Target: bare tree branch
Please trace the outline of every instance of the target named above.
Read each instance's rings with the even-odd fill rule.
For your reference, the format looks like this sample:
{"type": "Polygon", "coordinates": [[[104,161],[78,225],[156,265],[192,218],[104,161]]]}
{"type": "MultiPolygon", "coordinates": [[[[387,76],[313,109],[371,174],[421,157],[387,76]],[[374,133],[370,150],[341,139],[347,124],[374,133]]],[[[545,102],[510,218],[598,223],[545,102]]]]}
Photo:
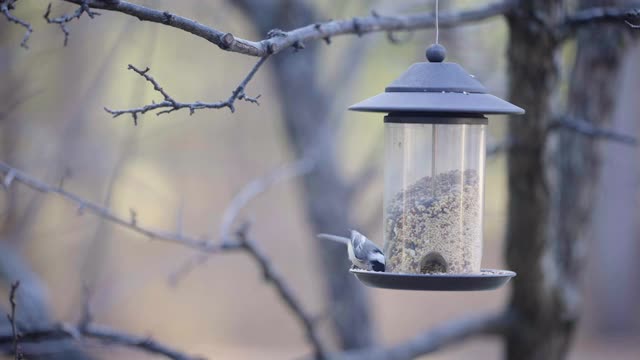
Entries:
{"type": "Polygon", "coordinates": [[[106,111],[116,117],[125,114],[129,114],[133,117],[134,125],[137,125],[138,115],[143,114],[151,110],[162,109],[157,115],[166,114],[181,109],[188,108],[191,115],[197,110],[206,108],[211,109],[228,108],[233,112],[236,110],[234,105],[236,100],[242,100],[259,105],[258,100],[259,96],[253,98],[246,95],[245,90],[246,86],[269,56],[264,56],[258,61],[247,75],[235,89],[227,100],[211,103],[206,103],[198,101],[194,103],[182,103],[175,100],[166,92],[152,76],[148,74],[150,69],[141,70],[130,64],[129,63],[128,69],[132,70],[141,76],[153,85],[154,90],[158,92],[163,96],[164,100],[159,103],[154,103],[137,108],[120,110],[112,110],[105,107],[106,111]]]}
{"type": "MultiPolygon", "coordinates": [[[[83,352],[81,348],[68,339],[57,341],[53,344],[40,344],[24,343],[21,334],[33,329],[48,328],[52,326],[48,306],[48,301],[44,287],[37,275],[31,269],[15,246],[6,241],[0,241],[0,283],[9,287],[18,279],[20,283],[19,288],[14,293],[14,300],[16,304],[15,317],[16,333],[20,342],[20,351],[24,358],[31,360],[41,359],[60,360],[80,360],[91,358],[83,352]],[[54,350],[45,355],[41,353],[42,348],[54,350]]],[[[0,345],[0,359],[3,354],[14,354],[11,338],[13,330],[11,322],[0,321],[0,336],[6,337],[0,345]]],[[[11,311],[9,306],[7,313],[11,311]]]]}
{"type": "MultiPolygon", "coordinates": [[[[223,50],[254,56],[261,57],[277,53],[291,47],[299,47],[308,41],[329,39],[334,36],[349,34],[355,34],[360,35],[373,32],[404,31],[433,27],[435,23],[435,19],[432,13],[426,13],[404,16],[385,16],[375,15],[313,24],[282,33],[277,36],[258,41],[250,41],[199,23],[195,21],[166,11],[162,11],[123,1],[114,0],[108,1],[93,0],[88,2],[89,7],[123,13],[136,17],[143,21],[148,21],[162,24],[180,29],[202,38],[216,45],[223,50]]],[[[515,7],[517,0],[502,0],[475,9],[458,12],[444,12],[440,14],[440,27],[450,27],[465,23],[475,22],[506,13],[515,7]]],[[[84,0],[64,0],[77,4],[82,4],[84,0]]]]}
{"type": "Polygon", "coordinates": [[[96,339],[105,342],[135,348],[151,353],[164,356],[171,359],[178,360],[197,360],[204,359],[201,357],[187,355],[169,346],[163,344],[148,337],[143,337],[124,333],[102,326],[90,325],[79,330],[84,337],[96,339]]]}
{"type": "MultiPolygon", "coordinates": [[[[370,16],[316,23],[285,32],[280,30],[270,33],[266,39],[257,42],[234,37],[233,35],[199,23],[193,20],[170,13],[119,0],[63,0],[80,5],[74,13],[53,19],[49,18],[51,7],[50,3],[45,14],[46,22],[59,24],[65,35],[65,46],[68,40],[69,32],[65,24],[86,12],[91,17],[99,14],[89,9],[95,8],[124,13],[136,17],[141,20],[159,23],[186,31],[211,42],[224,50],[262,58],[227,100],[211,103],[180,103],[164,92],[155,80],[147,73],[149,69],[140,70],[131,65],[128,67],[154,85],[154,89],[163,95],[164,101],[137,108],[122,110],[104,109],[116,117],[123,114],[131,114],[136,125],[138,115],[151,110],[162,109],[158,115],[185,108],[189,109],[192,115],[195,110],[204,108],[217,109],[227,107],[233,112],[235,101],[239,99],[257,103],[257,99],[246,96],[244,89],[255,73],[269,55],[274,54],[291,47],[297,50],[304,48],[304,42],[321,39],[329,41],[332,36],[351,34],[361,35],[372,32],[410,31],[435,26],[434,14],[426,13],[404,16],[383,16],[375,12],[370,16]]],[[[567,18],[558,31],[565,37],[579,26],[588,23],[606,21],[626,20],[632,28],[636,26],[628,21],[640,17],[639,9],[595,8],[577,12],[567,18]]],[[[470,10],[455,12],[445,12],[440,15],[440,26],[447,27],[484,20],[491,17],[505,14],[515,9],[519,0],[503,0],[470,10]]],[[[28,30],[22,45],[26,47],[26,41],[31,31],[30,25],[12,16],[9,11],[16,0],[0,1],[0,9],[9,20],[25,26],[28,30]]]]}
{"type": "Polygon", "coordinates": [[[272,187],[282,182],[308,173],[314,169],[315,159],[311,157],[303,157],[302,159],[278,168],[270,173],[251,182],[244,187],[233,199],[223,214],[219,237],[224,242],[232,238],[231,234],[233,225],[241,211],[249,202],[272,187]]]}
{"type": "MultiPolygon", "coordinates": [[[[25,344],[59,340],[84,338],[97,340],[111,344],[132,348],[168,358],[176,360],[200,360],[204,358],[196,357],[187,355],[171,347],[158,342],[148,337],[143,337],[126,333],[103,326],[91,324],[84,326],[75,326],[68,324],[58,324],[47,328],[22,331],[20,339],[25,344]]],[[[4,345],[11,342],[11,335],[0,333],[0,351],[7,351],[4,345]]]]}
{"type": "MultiPolygon", "coordinates": [[[[223,244],[232,242],[234,238],[232,227],[237,220],[240,213],[249,202],[272,187],[286,180],[303,175],[313,170],[315,163],[315,158],[310,156],[306,156],[297,161],[278,168],[266,175],[258,178],[252,181],[242,188],[234,197],[223,214],[218,237],[223,244]]],[[[172,285],[176,285],[180,280],[197,267],[203,265],[209,258],[209,254],[198,254],[188,259],[182,264],[169,276],[169,281],[172,285]]]]}
{"type": "Polygon", "coordinates": [[[78,213],[88,212],[116,224],[153,239],[160,240],[185,246],[203,252],[216,253],[228,250],[235,250],[239,249],[239,244],[228,243],[216,245],[207,239],[202,239],[186,235],[153,229],[140,226],[136,221],[135,223],[128,219],[116,215],[109,210],[95,203],[83,199],[79,196],[73,193],[67,191],[62,188],[49,185],[21,171],[10,166],[3,162],[0,162],[0,171],[5,175],[3,182],[5,188],[9,188],[14,181],[19,182],[39,192],[56,194],[78,206],[78,213]]]}
{"type": "Polygon", "coordinates": [[[342,360],[409,360],[427,354],[432,353],[444,347],[455,344],[474,336],[483,335],[499,335],[504,334],[506,330],[513,323],[513,317],[511,313],[507,313],[491,314],[466,318],[446,323],[439,327],[424,332],[402,344],[388,347],[379,347],[347,352],[339,354],[335,354],[331,359],[342,360]]]}
{"type": "MultiPolygon", "coordinates": [[[[326,351],[320,340],[319,334],[314,325],[313,317],[304,310],[300,301],[294,296],[293,292],[283,278],[271,264],[267,256],[248,235],[248,227],[244,226],[237,232],[234,240],[226,239],[217,245],[207,239],[201,240],[177,233],[171,233],[142,227],[135,221],[119,217],[109,210],[58,187],[51,186],[1,162],[0,163],[0,172],[5,173],[4,184],[7,190],[15,180],[37,191],[56,194],[77,205],[81,211],[87,211],[106,220],[152,238],[162,240],[195,249],[208,254],[236,250],[244,250],[254,259],[263,272],[265,280],[272,284],[283,301],[291,310],[303,326],[309,342],[313,347],[315,356],[319,358],[323,357],[326,351]]],[[[71,331],[62,328],[46,329],[41,332],[31,332],[31,340],[35,337],[49,337],[50,335],[67,337],[74,333],[79,333],[88,337],[103,338],[109,341],[109,331],[102,332],[90,331],[96,327],[86,326],[81,326],[81,330],[71,331]]],[[[147,343],[139,338],[126,335],[118,336],[116,332],[112,332],[114,340],[121,340],[126,343],[125,339],[129,339],[131,344],[137,344],[141,346],[147,343]]],[[[285,175],[273,176],[271,185],[282,180],[285,175]]],[[[311,165],[306,164],[301,168],[305,169],[311,165]]],[[[149,347],[154,348],[157,344],[152,343],[149,347]]],[[[0,345],[4,338],[0,335],[0,345]]]]}
{"type": "Polygon", "coordinates": [[[607,129],[603,129],[585,121],[573,118],[569,116],[561,116],[550,122],[547,128],[547,132],[551,132],[560,129],[566,129],[591,138],[608,140],[632,146],[637,146],[638,142],[638,139],[631,135],[623,134],[607,129]]]}
{"type": "Polygon", "coordinates": [[[256,242],[248,237],[248,225],[242,225],[236,233],[236,237],[245,250],[254,260],[259,266],[263,274],[265,280],[273,285],[282,300],[294,314],[301,323],[304,329],[308,341],[313,347],[315,359],[325,359],[327,351],[320,340],[320,335],[314,321],[314,317],[307,312],[302,306],[300,301],[296,297],[282,276],[276,270],[272,265],[267,255],[259,247],[256,242]]]}
{"type": "Polygon", "coordinates": [[[102,15],[100,13],[92,11],[90,7],[87,5],[88,1],[84,0],[80,5],[76,11],[71,14],[65,14],[59,17],[54,18],[50,18],[52,4],[50,2],[44,15],[45,20],[50,24],[58,24],[60,27],[64,35],[64,46],[67,46],[70,33],[66,25],[74,19],[78,19],[85,13],[92,19],[96,16],[102,15]]]}
{"type": "MultiPolygon", "coordinates": [[[[224,50],[262,57],[244,80],[233,92],[228,100],[212,103],[180,103],[167,94],[151,76],[147,74],[149,69],[140,70],[129,64],[129,68],[153,84],[155,90],[162,94],[164,101],[133,109],[119,110],[104,109],[115,117],[125,114],[131,114],[136,125],[138,116],[152,110],[163,109],[157,115],[168,113],[187,107],[192,115],[196,109],[217,109],[227,107],[233,112],[236,99],[257,103],[257,98],[247,97],[243,90],[269,55],[277,53],[287,48],[303,49],[305,41],[321,39],[326,40],[335,35],[354,34],[361,35],[365,33],[383,31],[401,31],[434,26],[435,22],[434,14],[425,14],[406,16],[382,16],[376,13],[371,16],[313,24],[287,32],[281,31],[270,32],[267,38],[258,42],[248,41],[177,15],[122,1],[109,1],[65,0],[82,6],[75,14],[81,15],[84,8],[89,7],[115,11],[135,16],[141,20],[155,22],[178,28],[210,41],[224,50]]],[[[453,26],[462,23],[478,21],[507,12],[515,4],[516,0],[504,0],[478,9],[455,13],[442,13],[440,19],[440,25],[444,27],[453,26]]],[[[60,19],[65,20],[74,18],[68,16],[60,19]]],[[[64,27],[65,41],[68,33],[64,27]]],[[[49,22],[47,10],[46,18],[49,22]]]]}
{"type": "MultiPolygon", "coordinates": [[[[319,333],[315,326],[314,317],[305,310],[284,279],[276,270],[271,263],[267,255],[259,247],[255,241],[249,238],[248,233],[249,229],[246,223],[242,224],[235,234],[232,234],[232,226],[236,221],[242,209],[253,199],[275,185],[293,177],[301,176],[313,170],[316,162],[316,158],[311,150],[308,155],[293,163],[279,168],[263,177],[256,179],[244,187],[233,199],[223,215],[219,237],[223,243],[237,242],[251,257],[257,264],[262,271],[265,280],[273,285],[281,299],[294,314],[304,328],[307,339],[314,349],[315,358],[324,358],[326,350],[320,339],[319,333]]],[[[175,283],[195,268],[208,260],[210,254],[203,254],[197,255],[181,265],[179,269],[171,275],[170,282],[175,283]]]]}
{"type": "Polygon", "coordinates": [[[5,0],[0,2],[0,12],[2,12],[8,21],[13,22],[19,25],[24,27],[26,30],[22,40],[20,46],[26,49],[28,49],[27,43],[33,31],[31,24],[12,15],[10,11],[15,8],[14,4],[18,1],[16,0],[5,0]]]}
{"type": "Polygon", "coordinates": [[[589,25],[601,23],[619,23],[626,22],[630,27],[635,29],[640,27],[640,25],[634,25],[633,22],[640,21],[640,8],[636,7],[621,8],[619,7],[597,7],[579,10],[565,18],[564,23],[560,25],[558,32],[559,39],[565,39],[571,36],[580,28],[589,25]]]}

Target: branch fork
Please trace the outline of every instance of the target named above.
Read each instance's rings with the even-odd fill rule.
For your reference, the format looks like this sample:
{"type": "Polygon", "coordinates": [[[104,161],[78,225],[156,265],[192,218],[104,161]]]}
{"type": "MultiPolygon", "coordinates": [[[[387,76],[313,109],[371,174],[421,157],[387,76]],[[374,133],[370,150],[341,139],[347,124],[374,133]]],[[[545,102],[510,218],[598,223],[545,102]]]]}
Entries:
{"type": "Polygon", "coordinates": [[[50,24],[58,24],[60,28],[64,35],[64,46],[67,47],[70,33],[66,25],[70,22],[75,19],[79,19],[85,13],[92,19],[102,14],[97,12],[93,11],[89,5],[89,1],[85,0],[79,6],[73,13],[69,14],[65,14],[61,16],[54,18],[50,17],[52,5],[50,2],[44,15],[45,20],[50,24]]]}
{"type": "Polygon", "coordinates": [[[27,43],[33,31],[32,25],[25,21],[14,16],[11,11],[15,9],[15,4],[18,0],[5,0],[0,2],[0,11],[5,17],[8,21],[19,25],[25,28],[25,33],[21,42],[20,46],[26,49],[28,49],[27,43]]]}
{"type": "Polygon", "coordinates": [[[210,109],[229,108],[232,113],[235,112],[235,101],[240,100],[259,105],[259,101],[260,95],[253,97],[247,96],[245,92],[245,88],[258,70],[264,63],[268,57],[262,57],[254,66],[248,74],[238,86],[233,91],[230,97],[226,100],[213,103],[208,103],[197,101],[193,103],[185,103],[179,102],[169,95],[152,76],[148,74],[150,70],[149,67],[141,70],[129,63],[128,69],[133,71],[142,77],[148,82],[152,84],[154,90],[162,95],[163,101],[157,103],[153,101],[151,104],[136,108],[117,110],[113,110],[106,107],[104,109],[114,117],[114,118],[124,114],[128,114],[132,116],[134,125],[138,125],[138,116],[147,113],[145,112],[161,109],[156,115],[167,114],[180,109],[189,109],[190,116],[194,114],[196,110],[203,109],[210,109]]]}

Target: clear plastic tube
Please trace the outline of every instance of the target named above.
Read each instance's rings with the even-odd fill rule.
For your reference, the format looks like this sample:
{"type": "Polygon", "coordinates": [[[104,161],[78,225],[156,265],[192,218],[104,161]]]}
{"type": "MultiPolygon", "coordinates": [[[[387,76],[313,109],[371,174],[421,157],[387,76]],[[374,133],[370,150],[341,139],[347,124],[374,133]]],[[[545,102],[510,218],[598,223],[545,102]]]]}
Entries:
{"type": "Polygon", "coordinates": [[[384,213],[386,272],[422,274],[427,273],[480,273],[482,250],[485,155],[485,138],[486,124],[437,124],[385,123],[385,168],[384,213]]]}

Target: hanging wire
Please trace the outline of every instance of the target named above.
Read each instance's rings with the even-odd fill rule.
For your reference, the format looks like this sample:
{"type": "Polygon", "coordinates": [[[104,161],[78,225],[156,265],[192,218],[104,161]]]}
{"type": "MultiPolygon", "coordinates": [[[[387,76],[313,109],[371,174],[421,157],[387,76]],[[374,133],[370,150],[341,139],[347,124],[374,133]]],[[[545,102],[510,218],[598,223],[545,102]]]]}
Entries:
{"type": "Polygon", "coordinates": [[[435,3],[435,22],[436,34],[436,38],[435,43],[438,44],[439,44],[439,0],[436,0],[435,3]]]}

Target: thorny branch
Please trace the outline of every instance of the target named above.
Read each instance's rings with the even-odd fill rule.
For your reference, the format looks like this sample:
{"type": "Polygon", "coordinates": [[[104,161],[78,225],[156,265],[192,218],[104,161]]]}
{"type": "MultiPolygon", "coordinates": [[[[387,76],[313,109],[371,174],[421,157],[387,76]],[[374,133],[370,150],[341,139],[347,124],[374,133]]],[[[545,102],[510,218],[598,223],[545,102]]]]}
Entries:
{"type": "Polygon", "coordinates": [[[573,118],[569,116],[563,116],[557,118],[550,122],[547,128],[547,132],[551,132],[560,129],[566,129],[591,138],[602,139],[617,142],[628,145],[635,146],[638,144],[638,140],[633,136],[616,132],[611,130],[601,128],[582,120],[573,118]]]}
{"type": "Polygon", "coordinates": [[[141,76],[147,81],[153,85],[154,90],[158,92],[162,95],[164,100],[158,103],[154,103],[137,108],[118,110],[112,110],[105,107],[106,111],[116,117],[125,114],[129,114],[133,117],[134,125],[137,125],[138,116],[152,110],[161,109],[156,115],[166,114],[181,109],[188,108],[191,115],[197,110],[206,108],[210,109],[229,108],[231,112],[235,112],[235,100],[242,100],[260,105],[258,101],[260,95],[254,98],[246,95],[245,90],[246,86],[269,56],[264,56],[258,61],[247,75],[235,89],[227,100],[211,103],[206,103],[198,101],[194,103],[181,103],[172,98],[159,84],[152,76],[148,74],[150,69],[141,70],[130,64],[129,63],[128,69],[132,70],[141,76]]]}
{"type": "Polygon", "coordinates": [[[60,27],[64,35],[64,46],[67,46],[70,33],[66,25],[68,23],[75,19],[79,19],[85,12],[92,20],[96,16],[102,15],[100,13],[92,11],[88,5],[88,1],[84,0],[80,5],[76,11],[71,14],[65,14],[59,17],[54,18],[50,18],[52,4],[50,2],[44,15],[45,20],[50,24],[58,24],[60,27]]]}
{"type": "Polygon", "coordinates": [[[28,50],[27,40],[28,41],[33,31],[33,29],[31,24],[12,15],[10,11],[14,9],[14,5],[17,0],[5,0],[0,2],[0,12],[2,12],[8,21],[13,22],[25,28],[26,30],[22,40],[20,46],[28,50]]]}
{"type": "Polygon", "coordinates": [[[11,327],[11,331],[10,340],[12,344],[14,357],[17,360],[23,359],[23,356],[20,350],[19,345],[19,334],[17,330],[16,319],[16,302],[15,298],[16,292],[21,282],[17,281],[13,283],[12,282],[11,286],[9,298],[10,304],[10,314],[7,314],[7,318],[9,322],[11,327]]]}

